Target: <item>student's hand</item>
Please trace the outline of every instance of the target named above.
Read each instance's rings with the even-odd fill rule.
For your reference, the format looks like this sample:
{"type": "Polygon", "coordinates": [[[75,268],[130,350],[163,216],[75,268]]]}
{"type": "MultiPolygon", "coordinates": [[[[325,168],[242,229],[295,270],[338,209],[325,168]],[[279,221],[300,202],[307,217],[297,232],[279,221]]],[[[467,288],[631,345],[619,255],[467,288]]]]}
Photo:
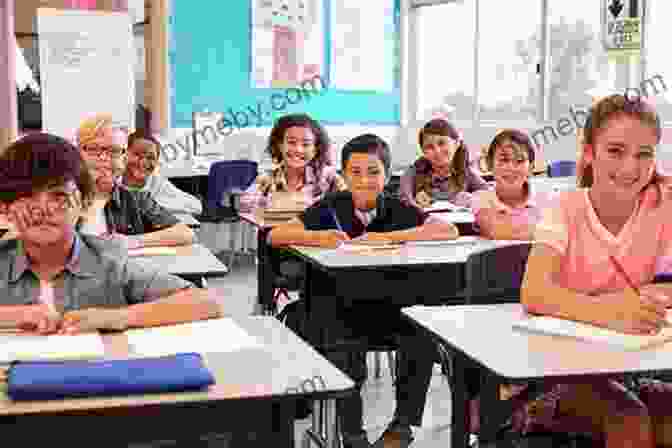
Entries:
{"type": "Polygon", "coordinates": [[[17,326],[22,330],[46,334],[55,333],[60,327],[62,319],[60,315],[52,310],[47,305],[42,304],[25,306],[20,320],[17,326]]]}
{"type": "Polygon", "coordinates": [[[432,199],[431,198],[426,192],[422,191],[421,191],[416,194],[416,203],[422,208],[426,208],[431,206],[432,199]]]}
{"type": "Polygon", "coordinates": [[[628,290],[605,294],[604,301],[605,306],[604,308],[607,327],[621,332],[633,334],[656,334],[667,324],[666,315],[666,303],[660,299],[657,294],[648,290],[641,290],[641,295],[638,295],[628,290]]]}
{"type": "Polygon", "coordinates": [[[672,288],[668,283],[667,285],[661,284],[648,284],[640,287],[640,294],[652,300],[658,301],[658,302],[663,304],[667,308],[672,308],[672,288]]]}
{"type": "Polygon", "coordinates": [[[64,314],[60,332],[64,334],[74,334],[99,330],[116,330],[120,331],[125,330],[128,326],[128,314],[126,308],[109,309],[93,308],[89,308],[70,312],[64,314]]]}
{"type": "Polygon", "coordinates": [[[350,240],[350,237],[344,232],[339,231],[335,230],[325,230],[323,231],[317,231],[317,241],[319,246],[329,248],[335,248],[339,246],[342,242],[350,240]]]}
{"type": "Polygon", "coordinates": [[[118,233],[107,233],[100,236],[101,238],[118,243],[124,250],[137,249],[143,247],[142,240],[134,236],[130,236],[118,233]]]}

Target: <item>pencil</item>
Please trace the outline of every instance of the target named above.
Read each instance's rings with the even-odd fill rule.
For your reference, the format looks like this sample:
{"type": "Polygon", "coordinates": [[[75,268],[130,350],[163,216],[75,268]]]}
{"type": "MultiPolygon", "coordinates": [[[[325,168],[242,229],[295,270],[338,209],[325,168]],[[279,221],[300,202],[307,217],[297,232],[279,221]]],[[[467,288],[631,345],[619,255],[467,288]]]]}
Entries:
{"type": "Polygon", "coordinates": [[[610,255],[610,259],[616,268],[623,277],[629,287],[635,294],[640,295],[639,288],[636,287],[630,277],[625,270],[619,261],[612,255],[610,255]]]}
{"type": "Polygon", "coordinates": [[[336,226],[338,231],[343,232],[344,232],[343,228],[342,227],[334,209],[332,208],[329,209],[329,210],[334,222],[336,226]]]}
{"type": "MultiPolygon", "coordinates": [[[[610,255],[610,259],[616,268],[623,277],[628,285],[628,286],[635,294],[640,295],[640,291],[638,287],[634,283],[621,264],[613,255],[610,255]]],[[[672,326],[672,323],[666,319],[664,321],[664,327],[668,327],[672,326]]]]}

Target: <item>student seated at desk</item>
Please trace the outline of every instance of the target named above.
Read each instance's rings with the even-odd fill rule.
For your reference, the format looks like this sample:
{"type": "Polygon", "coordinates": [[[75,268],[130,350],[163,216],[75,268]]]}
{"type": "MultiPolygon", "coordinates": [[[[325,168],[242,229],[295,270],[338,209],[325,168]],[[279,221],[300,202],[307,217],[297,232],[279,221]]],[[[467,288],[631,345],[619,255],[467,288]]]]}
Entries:
{"type": "Polygon", "coordinates": [[[14,327],[48,333],[58,331],[69,333],[98,330],[123,330],[127,328],[171,324],[216,317],[220,314],[219,306],[210,296],[209,291],[197,289],[180,278],[147,270],[118,252],[118,247],[109,241],[92,236],[79,235],[75,229],[80,212],[90,204],[95,194],[94,182],[77,149],[70,143],[59,137],[41,133],[27,136],[9,146],[0,154],[0,199],[9,211],[9,218],[17,230],[17,239],[0,242],[0,327],[14,327]]]}
{"type": "MultiPolygon", "coordinates": [[[[672,307],[672,286],[652,283],[661,263],[672,255],[672,200],[661,188],[660,178],[655,170],[655,161],[661,137],[661,123],[655,109],[644,101],[634,101],[621,95],[611,95],[594,104],[584,127],[584,188],[560,194],[557,206],[545,210],[536,232],[537,245],[531,251],[521,292],[521,302],[528,312],[585,322],[625,333],[650,334],[658,332],[666,323],[666,308],[672,307]]],[[[563,431],[586,432],[605,441],[606,448],[672,446],[672,410],[668,407],[672,400],[672,389],[668,383],[647,382],[633,393],[625,388],[618,378],[600,377],[569,385],[552,385],[543,411],[527,416],[528,422],[555,429],[565,418],[574,423],[561,427],[563,431]]]]}
{"type": "MultiPolygon", "coordinates": [[[[342,150],[342,168],[350,191],[329,194],[304,212],[298,221],[275,227],[270,234],[271,244],[275,247],[298,245],[334,247],[353,238],[394,242],[415,240],[454,239],[459,235],[456,227],[435,217],[424,220],[424,215],[415,207],[402,203],[398,198],[382,196],[390,168],[390,153],[388,145],[376,135],[366,134],[350,140],[342,150]]],[[[399,354],[401,360],[396,387],[398,414],[413,420],[405,422],[404,442],[410,443],[412,436],[408,425],[420,423],[433,363],[436,353],[432,344],[422,338],[423,343],[401,343],[409,350],[399,354]],[[421,367],[429,372],[425,375],[416,374],[421,367]]],[[[371,306],[360,303],[350,307],[333,303],[337,314],[332,316],[328,326],[333,324],[335,333],[343,327],[350,332],[390,336],[401,334],[403,340],[416,341],[416,330],[410,327],[401,316],[399,307],[376,303],[371,306]],[[376,325],[372,327],[370,319],[376,315],[376,325]]],[[[363,428],[361,395],[356,393],[350,397],[337,401],[337,410],[346,448],[368,447],[369,443],[363,428]]],[[[359,390],[366,378],[366,358],[363,352],[337,353],[330,352],[326,356],[356,382],[359,390]]]]}
{"type": "Polygon", "coordinates": [[[256,181],[240,198],[240,211],[245,212],[252,212],[257,208],[266,208],[271,205],[272,197],[275,192],[303,193],[307,207],[311,205],[326,193],[345,190],[346,185],[342,178],[330,164],[329,155],[330,144],[328,134],[321,124],[306,114],[290,114],[277,119],[269,137],[266,150],[271,156],[273,167],[270,173],[259,176],[256,181]]]}
{"type": "Polygon", "coordinates": [[[80,152],[96,182],[96,196],[90,208],[84,213],[78,226],[78,232],[109,237],[121,242],[129,248],[152,246],[172,246],[193,244],[195,235],[188,226],[182,223],[154,200],[148,192],[131,192],[120,181],[126,165],[126,133],[113,125],[111,117],[104,115],[99,115],[83,122],[78,130],[77,137],[80,152]]]}
{"type": "Polygon", "coordinates": [[[161,143],[148,131],[139,130],[129,135],[127,148],[127,164],[123,179],[123,183],[129,190],[149,193],[156,202],[171,213],[198,214],[202,213],[202,204],[197,198],[181,190],[157,172],[159,165],[161,143]]]}
{"type": "Polygon", "coordinates": [[[493,239],[508,240],[529,240],[533,238],[534,230],[544,208],[553,205],[554,194],[533,191],[528,179],[534,165],[535,157],[534,145],[528,135],[518,130],[506,129],[497,134],[489,146],[486,156],[488,168],[493,174],[495,179],[495,188],[491,190],[482,190],[473,194],[472,209],[475,216],[475,225],[482,236],[493,239]]]}
{"type": "Polygon", "coordinates": [[[469,152],[458,131],[446,120],[438,118],[430,121],[419,131],[419,144],[423,155],[405,172],[400,181],[400,197],[406,202],[421,208],[428,208],[433,201],[441,200],[449,201],[460,207],[470,207],[473,192],[489,188],[488,185],[470,165],[468,160],[469,152]]]}

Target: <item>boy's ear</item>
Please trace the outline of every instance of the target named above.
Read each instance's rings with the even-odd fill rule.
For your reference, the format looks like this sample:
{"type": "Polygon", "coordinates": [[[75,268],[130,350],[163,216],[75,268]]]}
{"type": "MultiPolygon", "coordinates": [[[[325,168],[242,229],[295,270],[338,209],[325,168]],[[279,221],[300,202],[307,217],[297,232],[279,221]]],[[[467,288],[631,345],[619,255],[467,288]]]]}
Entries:
{"type": "Polygon", "coordinates": [[[584,163],[592,163],[595,157],[595,149],[594,145],[590,144],[583,144],[582,153],[580,156],[584,163]]]}

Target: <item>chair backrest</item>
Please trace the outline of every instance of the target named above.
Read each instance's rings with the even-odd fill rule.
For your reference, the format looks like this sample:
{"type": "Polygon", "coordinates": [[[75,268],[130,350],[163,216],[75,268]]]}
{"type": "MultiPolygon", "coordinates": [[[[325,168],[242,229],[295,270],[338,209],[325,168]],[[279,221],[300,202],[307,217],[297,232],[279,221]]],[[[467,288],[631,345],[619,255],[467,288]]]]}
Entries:
{"type": "Polygon", "coordinates": [[[559,160],[551,163],[548,167],[548,173],[549,177],[570,177],[576,175],[576,162],[571,160],[559,160]]]}
{"type": "Polygon", "coordinates": [[[466,283],[465,298],[467,304],[488,304],[518,302],[520,298],[520,289],[525,271],[527,260],[532,243],[515,243],[513,244],[485,249],[471,254],[468,259],[465,267],[466,273],[466,283]]]}
{"type": "Polygon", "coordinates": [[[209,171],[208,182],[207,205],[213,209],[218,207],[225,193],[239,193],[245,191],[257,177],[258,167],[257,162],[249,160],[228,160],[226,161],[219,161],[212,164],[209,171]]]}

